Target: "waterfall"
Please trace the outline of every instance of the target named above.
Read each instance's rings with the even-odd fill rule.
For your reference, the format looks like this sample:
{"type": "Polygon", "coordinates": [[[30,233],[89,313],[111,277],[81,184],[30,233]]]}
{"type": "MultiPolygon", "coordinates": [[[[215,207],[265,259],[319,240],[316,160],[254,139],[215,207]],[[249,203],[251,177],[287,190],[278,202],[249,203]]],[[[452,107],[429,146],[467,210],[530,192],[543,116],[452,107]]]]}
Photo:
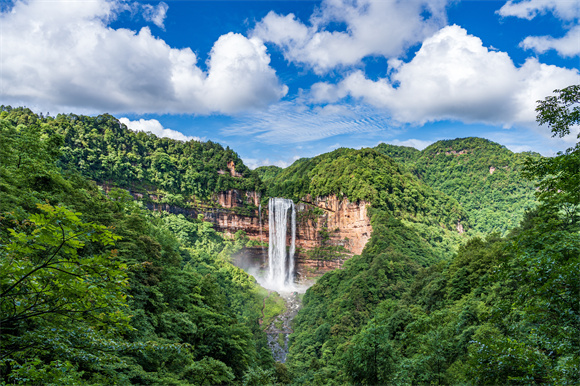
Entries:
{"type": "Polygon", "coordinates": [[[263,244],[263,232],[262,213],[262,207],[260,202],[258,210],[259,210],[259,234],[261,246],[262,266],[265,266],[267,258],[265,255],[265,249],[263,244]]]}
{"type": "Polygon", "coordinates": [[[296,213],[295,206],[292,200],[280,198],[270,198],[269,203],[269,248],[268,252],[269,260],[267,279],[266,279],[268,287],[278,289],[289,290],[293,287],[294,275],[294,260],[296,229],[296,213]],[[289,252],[287,257],[286,249],[287,231],[289,219],[290,212],[291,236],[291,243],[289,252]]]}
{"type": "Polygon", "coordinates": [[[262,223],[261,206],[261,202],[259,205],[258,211],[259,209],[259,228],[260,242],[263,242],[262,231],[262,223]]]}

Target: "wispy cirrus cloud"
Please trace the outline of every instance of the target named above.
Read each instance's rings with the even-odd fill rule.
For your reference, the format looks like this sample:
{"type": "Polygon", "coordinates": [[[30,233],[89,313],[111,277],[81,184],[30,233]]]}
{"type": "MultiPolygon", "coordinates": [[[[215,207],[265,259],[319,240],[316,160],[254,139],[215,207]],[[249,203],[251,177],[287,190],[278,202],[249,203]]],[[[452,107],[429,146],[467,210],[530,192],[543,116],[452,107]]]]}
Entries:
{"type": "Polygon", "coordinates": [[[393,125],[391,119],[383,112],[368,105],[344,103],[321,106],[312,106],[297,100],[280,102],[272,105],[265,110],[254,112],[237,117],[235,123],[221,130],[222,135],[235,136],[251,135],[254,140],[270,144],[279,144],[308,142],[345,134],[375,133],[380,132],[393,133],[399,130],[393,125]]]}

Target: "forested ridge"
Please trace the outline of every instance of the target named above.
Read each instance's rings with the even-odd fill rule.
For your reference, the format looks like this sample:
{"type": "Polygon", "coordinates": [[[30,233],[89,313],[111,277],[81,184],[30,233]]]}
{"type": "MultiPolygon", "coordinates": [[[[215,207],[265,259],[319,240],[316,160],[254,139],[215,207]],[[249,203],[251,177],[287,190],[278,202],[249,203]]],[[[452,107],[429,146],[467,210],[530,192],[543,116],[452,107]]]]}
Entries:
{"type": "Polygon", "coordinates": [[[261,192],[264,187],[257,173],[248,169],[234,151],[211,141],[201,141],[191,140],[186,142],[165,138],[160,138],[150,133],[132,131],[112,116],[105,114],[93,117],[73,114],[59,114],[55,117],[38,115],[25,108],[2,107],[2,118],[15,126],[39,127],[45,135],[50,137],[54,150],[59,149],[58,166],[65,170],[76,170],[87,178],[102,184],[106,183],[145,195],[146,200],[151,193],[164,202],[183,205],[201,200],[207,202],[211,200],[213,194],[231,189],[261,192]]]}
{"type": "Polygon", "coordinates": [[[536,205],[534,193],[535,187],[533,182],[522,178],[521,173],[524,162],[529,156],[537,160],[540,154],[528,153],[514,153],[503,146],[485,139],[472,137],[461,139],[438,141],[421,151],[407,147],[381,144],[376,147],[378,151],[391,157],[405,169],[424,182],[456,199],[468,214],[473,226],[473,234],[484,234],[495,231],[504,234],[510,229],[516,227],[523,218],[524,212],[536,205]]]}
{"type": "Polygon", "coordinates": [[[375,234],[382,224],[394,217],[404,227],[413,229],[422,243],[431,244],[432,251],[421,258],[421,263],[427,265],[437,260],[451,255],[462,238],[457,229],[459,224],[466,228],[470,226],[469,218],[457,200],[439,191],[432,188],[401,168],[393,159],[373,149],[366,148],[358,150],[341,148],[332,152],[320,155],[310,159],[300,159],[287,168],[280,171],[269,180],[267,191],[269,196],[281,196],[291,198],[297,202],[304,199],[333,195],[352,202],[363,201],[371,204],[369,215],[375,234]],[[430,256],[439,256],[433,261],[430,256]]]}
{"type": "MultiPolygon", "coordinates": [[[[375,149],[341,149],[309,159],[302,159],[285,169],[270,167],[250,172],[234,152],[212,143],[180,142],[129,131],[110,115],[41,117],[26,109],[4,107],[0,113],[0,380],[1,384],[146,384],[157,385],[270,384],[579,384],[580,376],[580,143],[555,157],[544,158],[534,154],[516,155],[489,141],[475,138],[437,142],[423,151],[381,144],[375,149]],[[274,362],[259,322],[267,294],[248,274],[230,264],[230,256],[248,243],[242,232],[227,240],[202,219],[149,212],[124,189],[113,188],[106,194],[95,182],[165,196],[181,205],[211,200],[213,193],[229,189],[251,190],[298,201],[325,195],[368,202],[373,234],[361,255],[349,259],[342,269],[326,273],[304,295],[302,309],[295,318],[286,365],[274,362]],[[493,214],[476,206],[478,200],[494,210],[493,214]]],[[[559,136],[570,134],[570,127],[580,123],[580,86],[571,86],[540,102],[537,119],[559,136]]]]}

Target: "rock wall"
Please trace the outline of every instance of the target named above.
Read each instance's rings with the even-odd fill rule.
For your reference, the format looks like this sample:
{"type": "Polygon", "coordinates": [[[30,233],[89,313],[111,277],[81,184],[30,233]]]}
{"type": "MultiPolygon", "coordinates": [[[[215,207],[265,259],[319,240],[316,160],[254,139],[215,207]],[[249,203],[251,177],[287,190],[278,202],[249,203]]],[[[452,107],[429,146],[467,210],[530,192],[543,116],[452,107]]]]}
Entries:
{"type": "Polygon", "coordinates": [[[260,194],[256,192],[242,192],[238,190],[230,190],[228,191],[220,192],[216,194],[213,198],[221,207],[226,208],[239,208],[244,207],[248,204],[252,204],[253,206],[258,207],[260,203],[260,194]]]}
{"type": "Polygon", "coordinates": [[[367,213],[368,203],[363,201],[359,202],[351,202],[347,199],[340,200],[335,195],[324,197],[320,197],[313,200],[307,196],[302,203],[297,205],[298,216],[297,233],[297,246],[306,249],[312,249],[320,246],[323,241],[323,233],[328,233],[327,243],[336,246],[344,246],[352,255],[361,253],[364,247],[370,238],[372,229],[367,213]],[[321,208],[323,213],[318,215],[321,208]]]}
{"type": "MultiPolygon", "coordinates": [[[[372,233],[372,228],[367,214],[368,202],[351,202],[346,199],[339,199],[335,195],[315,198],[307,196],[296,206],[297,214],[296,245],[297,249],[296,258],[298,276],[315,276],[341,267],[344,260],[361,253],[372,233]],[[344,247],[344,252],[337,258],[329,259],[324,254],[324,247],[344,247]],[[316,259],[308,252],[317,249],[321,251],[316,259]]],[[[269,243],[268,213],[266,208],[259,210],[261,196],[256,192],[244,192],[236,190],[229,190],[215,195],[212,199],[212,203],[205,203],[188,208],[152,201],[145,202],[146,207],[151,210],[161,211],[193,217],[203,214],[205,220],[214,224],[216,230],[232,237],[239,230],[245,231],[249,239],[269,243]]],[[[256,259],[259,254],[260,261],[264,261],[264,249],[247,251],[256,259]]],[[[130,192],[137,199],[143,199],[139,193],[130,192]]],[[[111,188],[106,185],[102,187],[107,191],[111,188]]],[[[288,231],[288,244],[291,236],[288,231]]],[[[267,247],[265,251],[267,258],[267,247]]]]}
{"type": "MultiPolygon", "coordinates": [[[[297,214],[296,245],[297,251],[295,257],[297,273],[300,279],[306,279],[341,267],[344,261],[356,254],[360,254],[371,236],[372,228],[367,213],[369,202],[351,202],[346,199],[341,200],[334,196],[313,198],[306,196],[303,201],[296,205],[297,214]],[[325,254],[324,247],[344,247],[344,253],[329,259],[325,254]],[[319,251],[317,259],[313,258],[312,253],[315,249],[319,251]]],[[[243,194],[237,191],[221,192],[217,197],[217,201],[221,207],[205,214],[206,220],[215,224],[216,230],[232,235],[239,230],[244,230],[249,238],[256,241],[269,242],[268,209],[255,210],[250,214],[242,214],[231,211],[244,206],[247,202],[259,207],[260,197],[254,193],[247,193],[243,194]]],[[[241,253],[248,256],[254,263],[267,261],[267,250],[257,248],[250,248],[241,253]]],[[[288,244],[290,244],[291,233],[287,232],[288,244]]],[[[240,266],[245,264],[240,261],[240,266]]]]}

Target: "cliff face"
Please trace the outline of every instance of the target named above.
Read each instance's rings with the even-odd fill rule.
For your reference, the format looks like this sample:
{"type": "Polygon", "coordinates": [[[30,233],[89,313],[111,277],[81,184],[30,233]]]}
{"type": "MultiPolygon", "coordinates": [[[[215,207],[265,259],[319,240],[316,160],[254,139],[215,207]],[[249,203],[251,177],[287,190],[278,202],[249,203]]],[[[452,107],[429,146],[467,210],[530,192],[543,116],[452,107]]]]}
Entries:
{"type": "MultiPolygon", "coordinates": [[[[339,200],[335,195],[313,199],[306,196],[304,201],[296,205],[297,214],[296,233],[296,253],[295,258],[297,275],[299,280],[306,280],[311,277],[320,275],[326,272],[340,268],[346,259],[361,253],[372,233],[372,228],[367,214],[368,202],[351,202],[347,200],[339,200]]],[[[262,210],[262,229],[260,238],[260,222],[258,216],[253,217],[222,213],[215,220],[216,228],[225,232],[232,233],[243,228],[251,239],[269,242],[268,213],[262,210]]],[[[247,248],[233,257],[237,266],[244,267],[265,265],[267,260],[268,248],[247,248]]],[[[287,241],[289,245],[291,236],[288,231],[287,241]]]]}
{"type": "MultiPolygon", "coordinates": [[[[308,256],[305,252],[322,247],[340,246],[345,248],[346,257],[361,253],[372,233],[372,229],[367,213],[368,202],[351,202],[347,200],[341,200],[334,196],[314,198],[306,197],[304,201],[296,205],[297,215],[296,244],[298,252],[297,256],[298,260],[306,260],[308,256]]],[[[207,210],[204,214],[206,220],[215,224],[216,230],[232,235],[243,229],[251,240],[269,242],[268,210],[252,210],[236,211],[236,208],[245,208],[248,203],[256,207],[260,205],[260,196],[254,192],[241,192],[234,190],[219,193],[215,198],[220,207],[207,210]]]]}
{"type": "Polygon", "coordinates": [[[216,208],[210,209],[204,214],[205,220],[214,223],[216,230],[232,235],[241,230],[245,231],[248,237],[254,240],[268,242],[267,228],[263,227],[261,232],[260,221],[261,210],[257,209],[248,209],[248,204],[259,209],[260,201],[260,195],[256,192],[241,192],[237,190],[231,190],[218,193],[214,199],[218,205],[216,208]]]}
{"type": "Polygon", "coordinates": [[[321,243],[326,243],[331,246],[342,246],[352,255],[361,253],[364,247],[370,238],[372,229],[367,213],[368,203],[363,201],[359,202],[351,202],[347,200],[339,200],[336,196],[320,197],[313,200],[307,196],[305,202],[297,205],[298,216],[297,233],[297,246],[308,250],[322,246],[321,243]],[[316,215],[320,212],[322,208],[322,214],[316,215]]]}
{"type": "MultiPolygon", "coordinates": [[[[360,254],[372,234],[372,228],[367,214],[368,202],[351,202],[347,200],[340,200],[335,196],[315,198],[305,197],[304,201],[296,205],[297,216],[296,231],[296,270],[299,280],[304,280],[341,267],[344,261],[356,254],[360,254]]],[[[218,230],[232,234],[239,230],[244,230],[251,239],[265,242],[269,241],[268,211],[258,211],[250,216],[246,216],[221,210],[217,212],[215,216],[207,219],[215,223],[218,230]],[[262,217],[260,222],[260,213],[262,217]]],[[[255,265],[263,265],[267,260],[268,248],[248,248],[235,257],[236,265],[243,266],[251,262],[255,265]]],[[[230,195],[220,201],[224,207],[235,208],[236,202],[240,203],[240,197],[230,195]]],[[[291,236],[288,231],[287,240],[289,245],[291,236]]]]}
{"type": "MultiPolygon", "coordinates": [[[[334,196],[313,198],[308,196],[300,203],[296,205],[297,214],[296,245],[296,269],[300,277],[316,275],[341,267],[344,260],[361,253],[372,233],[372,228],[367,214],[368,202],[351,202],[345,199],[341,200],[334,196]]],[[[260,195],[256,192],[246,192],[235,190],[229,190],[215,195],[212,199],[212,203],[206,203],[187,208],[153,201],[145,202],[148,209],[195,217],[202,213],[205,220],[214,224],[216,230],[232,236],[239,230],[243,230],[250,239],[269,243],[268,213],[266,209],[260,209],[260,195]]],[[[255,261],[259,260],[265,262],[267,258],[267,249],[247,250],[255,261]]],[[[137,199],[141,199],[138,193],[130,193],[137,199]]],[[[108,186],[103,186],[106,191],[110,190],[108,186]]],[[[291,236],[289,231],[288,242],[291,236]]]]}
{"type": "Polygon", "coordinates": [[[237,208],[244,207],[248,204],[251,204],[257,207],[260,205],[260,197],[259,193],[255,192],[242,192],[238,190],[228,190],[230,191],[220,192],[213,198],[221,207],[226,208],[237,208]]]}

